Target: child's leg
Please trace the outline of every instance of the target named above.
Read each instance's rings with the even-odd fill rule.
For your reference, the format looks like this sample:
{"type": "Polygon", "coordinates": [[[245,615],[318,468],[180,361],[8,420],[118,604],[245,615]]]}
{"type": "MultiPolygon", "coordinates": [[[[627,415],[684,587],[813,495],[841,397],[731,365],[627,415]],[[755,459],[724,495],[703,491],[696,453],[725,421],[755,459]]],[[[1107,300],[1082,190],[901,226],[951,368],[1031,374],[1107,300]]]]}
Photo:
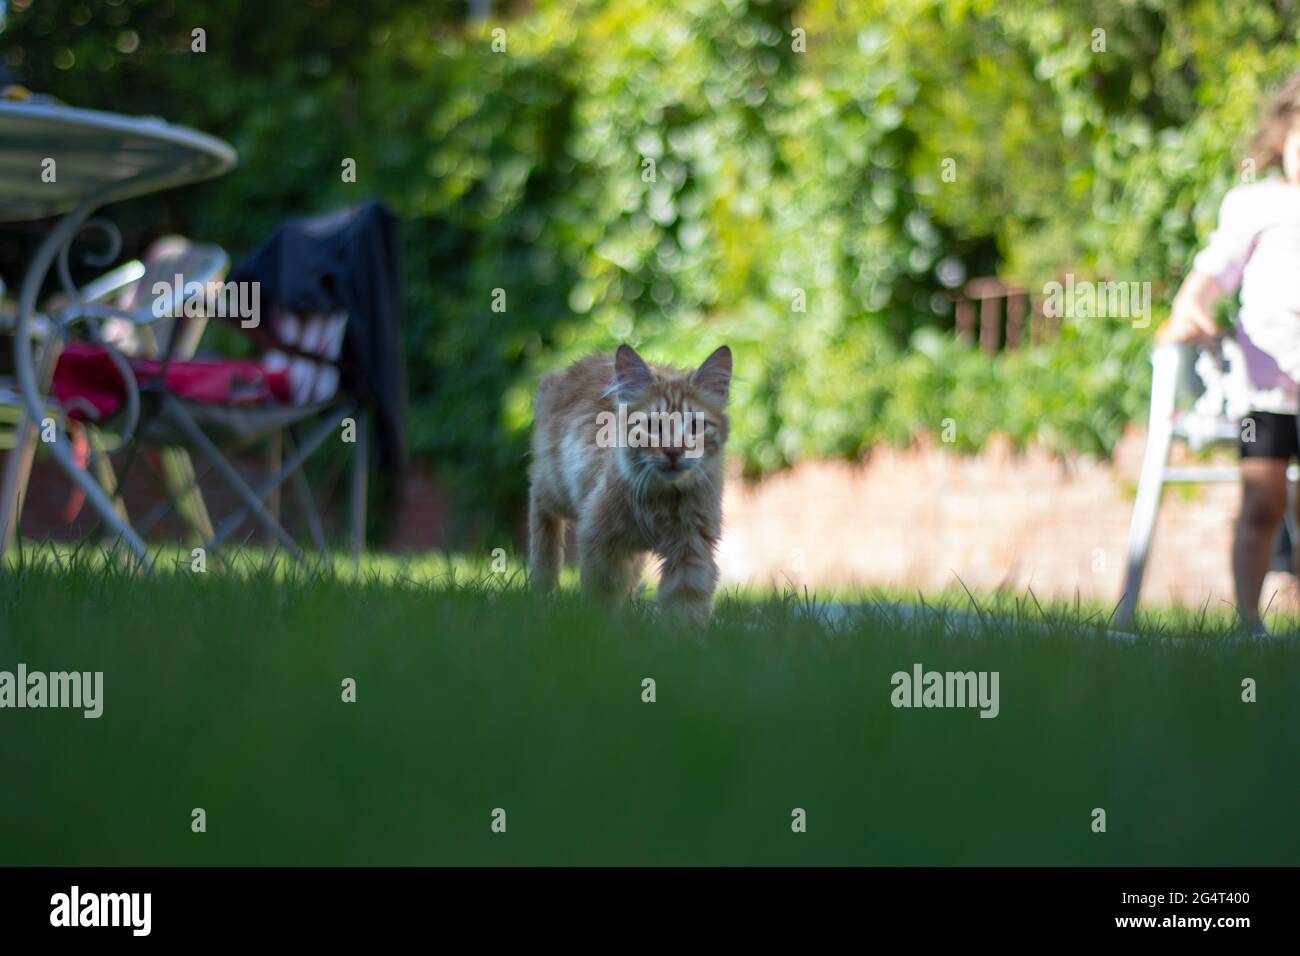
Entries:
{"type": "Polygon", "coordinates": [[[1254,629],[1260,626],[1259,609],[1261,588],[1272,561],[1275,537],[1285,513],[1287,499],[1286,480],[1287,459],[1256,457],[1246,457],[1241,460],[1242,501],[1236,529],[1233,552],[1234,578],[1238,613],[1246,625],[1254,629]]]}

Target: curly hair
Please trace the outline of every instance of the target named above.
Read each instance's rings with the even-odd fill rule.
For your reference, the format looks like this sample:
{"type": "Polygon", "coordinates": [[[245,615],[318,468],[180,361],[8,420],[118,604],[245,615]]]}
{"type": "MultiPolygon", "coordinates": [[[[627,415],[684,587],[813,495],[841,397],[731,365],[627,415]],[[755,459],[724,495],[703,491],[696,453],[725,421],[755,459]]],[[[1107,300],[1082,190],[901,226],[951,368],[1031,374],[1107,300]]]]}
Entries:
{"type": "Polygon", "coordinates": [[[1250,154],[1259,172],[1281,166],[1284,142],[1289,132],[1300,120],[1300,70],[1290,76],[1264,110],[1256,133],[1251,144],[1250,154]]]}

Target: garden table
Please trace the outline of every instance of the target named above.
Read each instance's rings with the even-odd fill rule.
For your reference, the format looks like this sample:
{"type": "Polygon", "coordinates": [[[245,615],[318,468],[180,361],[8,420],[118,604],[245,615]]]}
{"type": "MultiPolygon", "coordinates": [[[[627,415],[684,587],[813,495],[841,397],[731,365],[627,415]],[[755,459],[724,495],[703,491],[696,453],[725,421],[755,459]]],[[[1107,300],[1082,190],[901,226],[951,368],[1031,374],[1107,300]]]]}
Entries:
{"type": "MultiPolygon", "coordinates": [[[[10,223],[60,217],[35,251],[20,286],[15,323],[15,369],[25,410],[17,431],[18,440],[3,481],[25,483],[31,460],[32,437],[47,404],[38,387],[31,346],[37,297],[50,269],[57,266],[64,292],[75,302],[83,301],[68,272],[68,247],[85,228],[96,227],[108,234],[111,250],[102,258],[105,265],[120,253],[121,235],[107,220],[91,220],[92,214],[103,205],[215,177],[232,169],[238,159],[232,147],[216,138],[151,117],[135,117],[69,107],[48,98],[36,97],[25,100],[0,100],[0,222],[10,223]]],[[[143,541],[118,512],[109,496],[88,472],[77,465],[69,438],[56,420],[54,441],[47,443],[53,456],[101,517],[111,534],[128,545],[141,560],[148,558],[143,541]]],[[[0,515],[0,526],[11,518],[0,515]]]]}

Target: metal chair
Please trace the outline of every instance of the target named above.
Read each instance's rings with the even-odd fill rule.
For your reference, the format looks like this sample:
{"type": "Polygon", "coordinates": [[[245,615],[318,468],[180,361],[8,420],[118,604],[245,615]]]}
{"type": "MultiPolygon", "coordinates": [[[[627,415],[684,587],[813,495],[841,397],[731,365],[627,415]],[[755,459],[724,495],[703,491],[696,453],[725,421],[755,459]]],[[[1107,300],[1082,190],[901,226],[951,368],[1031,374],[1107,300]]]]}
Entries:
{"type": "MultiPolygon", "coordinates": [[[[14,545],[38,440],[38,424],[28,414],[16,381],[12,376],[0,376],[0,448],[8,452],[0,485],[0,561],[14,545]]],[[[47,392],[62,346],[60,330],[47,314],[39,314],[33,325],[34,338],[39,344],[35,359],[37,380],[42,393],[47,392]]],[[[88,284],[81,290],[85,303],[102,304],[140,280],[146,268],[139,260],[133,260],[114,269],[88,284]]],[[[12,332],[13,316],[8,310],[0,309],[0,332],[12,332]]],[[[4,300],[3,287],[0,283],[0,301],[4,300]]]]}
{"type": "MultiPolygon", "coordinates": [[[[353,483],[360,488],[360,521],[353,524],[352,545],[356,553],[364,546],[364,497],[367,456],[365,415],[350,395],[336,391],[339,375],[334,370],[346,316],[330,317],[339,327],[332,339],[307,344],[290,337],[292,328],[329,320],[322,317],[301,318],[282,311],[273,312],[271,339],[295,350],[295,364],[287,364],[279,351],[267,351],[257,363],[215,363],[220,369],[258,364],[262,375],[277,375],[284,386],[284,400],[251,407],[189,399],[167,384],[165,372],[141,380],[142,406],[138,442],[174,453],[195,452],[207,462],[207,468],[196,476],[191,466],[178,483],[169,481],[170,502],[197,489],[198,482],[209,475],[222,479],[239,500],[241,505],[214,526],[203,510],[203,526],[187,520],[191,527],[202,531],[200,542],[207,552],[220,548],[245,521],[251,518],[296,559],[303,551],[280,520],[278,496],[280,488],[288,481],[315,549],[328,559],[328,544],[313,494],[302,469],[310,456],[349,423],[354,430],[353,483]],[[254,488],[229,459],[259,444],[264,444],[269,475],[254,488]],[[334,387],[313,389],[310,378],[332,378],[334,387]]],[[[146,534],[166,513],[156,509],[136,529],[146,534]]],[[[203,366],[204,361],[169,363],[172,369],[203,366]]]]}
{"type": "MultiPolygon", "coordinates": [[[[208,316],[186,315],[189,297],[181,297],[174,316],[168,312],[155,322],[127,322],[103,329],[102,350],[69,347],[55,369],[53,388],[70,417],[84,421],[90,433],[106,436],[121,432],[114,448],[105,449],[102,440],[91,443],[96,480],[114,504],[119,515],[141,539],[174,508],[206,551],[218,550],[250,516],[296,558],[302,549],[281,523],[277,498],[280,486],[289,480],[316,550],[328,557],[328,545],[311,490],[301,470],[305,460],[359,410],[350,397],[336,393],[340,378],[337,367],[347,315],[303,318],[274,308],[260,340],[293,351],[292,363],[276,348],[254,361],[193,358],[208,316]],[[158,450],[167,500],[134,523],[127,514],[119,491],[146,447],[158,450]],[[108,344],[112,339],[132,357],[127,374],[120,375],[125,411],[114,411],[104,420],[88,400],[73,408],[87,384],[86,370],[105,369],[112,353],[108,344]],[[279,401],[266,400],[250,406],[236,401],[216,401],[186,392],[186,381],[242,383],[245,372],[255,380],[280,382],[279,401]],[[215,525],[199,490],[199,482],[210,475],[225,481],[242,505],[215,525]],[[228,459],[263,442],[272,475],[254,489],[228,459]],[[191,461],[191,452],[206,460],[207,468],[198,474],[191,461]],[[321,420],[306,439],[299,430],[318,416],[321,420]],[[113,453],[125,462],[116,470],[109,460],[113,453]],[[131,396],[137,396],[138,408],[129,410],[131,396]]],[[[184,282],[204,288],[224,274],[226,259],[219,250],[172,245],[161,271],[152,268],[139,287],[149,289],[148,276],[159,275],[171,286],[171,270],[190,264],[184,282]],[[200,266],[203,280],[193,278],[200,266]]],[[[365,417],[357,415],[357,462],[365,462],[365,417]]],[[[364,544],[364,527],[352,536],[355,550],[364,544]]],[[[128,304],[144,309],[139,300],[128,304]]]]}
{"type": "MultiPolygon", "coordinates": [[[[55,320],[64,338],[75,323],[87,323],[90,343],[68,343],[58,357],[49,388],[64,418],[104,437],[118,435],[116,447],[92,449],[93,469],[85,467],[70,450],[68,431],[56,425],[54,456],[99,517],[109,537],[127,547],[146,566],[152,562],[143,535],[210,475],[224,481],[240,503],[233,513],[215,523],[198,507],[187,522],[205,549],[221,548],[249,518],[265,529],[277,544],[296,558],[303,551],[278,518],[278,489],[290,481],[313,545],[328,559],[327,540],[302,466],[331,436],[351,445],[351,545],[355,555],[363,549],[372,417],[379,462],[396,480],[404,457],[405,378],[401,352],[400,258],[397,219],[379,203],[369,202],[320,216],[290,220],[277,229],[226,282],[215,284],[178,273],[159,295],[148,277],[140,277],[138,296],[124,307],[96,305],[72,285],[66,260],[79,223],[61,224],[57,239],[60,273],[70,304],[55,320]],[[162,475],[169,499],[137,523],[128,516],[119,494],[143,449],[197,452],[206,462],[205,472],[196,475],[187,457],[175,475],[162,475]],[[220,307],[214,311],[261,350],[252,360],[192,357],[213,302],[244,301],[246,290],[256,312],[247,323],[220,307]],[[268,446],[269,476],[253,485],[232,463],[232,458],[260,444],[268,446]],[[187,308],[201,292],[203,308],[187,308]]],[[[14,351],[26,413],[39,417],[50,400],[38,386],[28,331],[14,351]]],[[[99,227],[114,236],[110,223],[89,219],[80,228],[99,227]]]]}
{"type": "MultiPolygon", "coordinates": [[[[114,296],[116,309],[133,317],[110,316],[103,321],[100,332],[103,340],[124,355],[158,360],[165,357],[184,362],[194,357],[208,320],[203,311],[186,309],[190,301],[226,275],[230,264],[229,256],[217,245],[196,243],[181,236],[166,236],[152,243],[134,280],[122,286],[114,296]],[[170,299],[161,303],[154,291],[164,285],[170,292],[170,299]]],[[[211,521],[198,484],[188,449],[171,446],[159,449],[163,482],[170,502],[190,530],[192,539],[197,542],[212,534],[211,521]]],[[[92,425],[85,428],[90,464],[100,483],[113,499],[117,510],[125,519],[126,509],[105,440],[99,429],[92,425]]],[[[95,418],[93,406],[82,405],[83,409],[95,418]]],[[[119,446],[129,441],[129,434],[118,439],[119,446]]],[[[127,426],[130,433],[137,427],[134,421],[127,426]]]]}
{"type": "MultiPolygon", "coordinates": [[[[1183,441],[1194,450],[1214,445],[1235,444],[1240,440],[1242,417],[1250,411],[1244,356],[1233,338],[1221,339],[1217,355],[1189,343],[1161,343],[1152,354],[1153,371],[1148,435],[1129,531],[1124,588],[1114,621],[1121,630],[1132,627],[1165,483],[1236,482],[1241,477],[1238,466],[1169,465],[1169,457],[1174,441],[1183,441]]],[[[1295,541],[1294,508],[1287,507],[1287,525],[1295,541]]],[[[1292,488],[1300,473],[1293,463],[1286,473],[1292,488]]]]}

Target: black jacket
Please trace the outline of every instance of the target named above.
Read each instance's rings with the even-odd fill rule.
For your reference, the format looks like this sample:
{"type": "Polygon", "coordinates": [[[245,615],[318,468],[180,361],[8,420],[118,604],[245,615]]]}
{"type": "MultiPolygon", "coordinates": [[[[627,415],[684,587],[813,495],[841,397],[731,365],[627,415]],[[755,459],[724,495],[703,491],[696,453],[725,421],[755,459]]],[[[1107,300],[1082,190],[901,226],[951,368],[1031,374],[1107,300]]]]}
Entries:
{"type": "Polygon", "coordinates": [[[274,304],[301,315],[346,310],[349,315],[341,358],[343,390],[374,408],[375,441],[381,467],[396,477],[406,462],[406,383],[401,330],[402,300],[398,219],[382,203],[372,200],[330,213],[287,220],[231,273],[230,281],[259,281],[262,310],[274,304]]]}

